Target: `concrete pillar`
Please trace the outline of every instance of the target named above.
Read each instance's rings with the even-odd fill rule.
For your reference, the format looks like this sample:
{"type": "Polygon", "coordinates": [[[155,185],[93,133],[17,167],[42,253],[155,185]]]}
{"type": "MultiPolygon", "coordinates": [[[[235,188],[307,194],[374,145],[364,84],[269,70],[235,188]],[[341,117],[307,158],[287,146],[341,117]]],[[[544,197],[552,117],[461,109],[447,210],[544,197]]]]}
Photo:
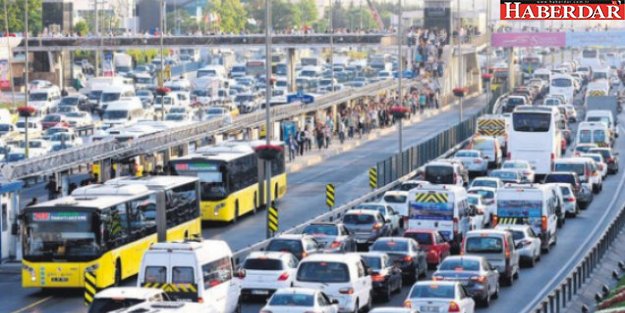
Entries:
{"type": "Polygon", "coordinates": [[[335,126],[335,129],[338,129],[338,125],[337,127],[339,121],[338,110],[338,104],[336,104],[331,107],[331,117],[333,122],[335,126]]]}
{"type": "Polygon", "coordinates": [[[296,90],[296,86],[295,81],[296,77],[295,73],[296,61],[296,52],[295,48],[288,48],[287,51],[287,82],[289,86],[289,92],[295,92],[296,90]]]}

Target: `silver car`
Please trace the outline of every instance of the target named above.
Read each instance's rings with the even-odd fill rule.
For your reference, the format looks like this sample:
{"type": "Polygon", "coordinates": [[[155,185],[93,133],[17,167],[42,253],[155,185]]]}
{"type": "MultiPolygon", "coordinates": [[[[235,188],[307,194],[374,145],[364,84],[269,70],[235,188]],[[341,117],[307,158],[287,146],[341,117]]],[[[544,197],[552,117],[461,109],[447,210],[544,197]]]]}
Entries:
{"type": "Polygon", "coordinates": [[[481,151],[477,150],[459,150],[454,156],[454,158],[460,160],[466,169],[471,173],[476,174],[482,176],[486,176],[488,169],[488,160],[484,158],[481,151]]]}
{"type": "Polygon", "coordinates": [[[520,261],[524,263],[530,267],[534,267],[536,261],[540,260],[541,254],[541,240],[534,232],[531,226],[527,225],[515,225],[507,224],[505,225],[499,225],[494,229],[501,230],[505,230],[511,232],[515,245],[515,247],[519,253],[520,261]]]}

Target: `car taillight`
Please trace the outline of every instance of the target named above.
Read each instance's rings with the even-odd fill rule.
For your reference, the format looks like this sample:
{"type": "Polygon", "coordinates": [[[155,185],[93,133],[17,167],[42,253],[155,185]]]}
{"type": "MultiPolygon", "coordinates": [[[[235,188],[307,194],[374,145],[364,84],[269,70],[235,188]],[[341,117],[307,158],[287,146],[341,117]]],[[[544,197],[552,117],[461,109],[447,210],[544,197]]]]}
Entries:
{"type": "Polygon", "coordinates": [[[352,288],[341,288],[340,290],[339,288],[339,293],[342,294],[346,294],[350,295],[354,293],[354,289],[352,288]]]}
{"type": "Polygon", "coordinates": [[[341,242],[335,241],[334,241],[330,244],[330,248],[335,249],[340,247],[341,246],[341,242]]]}
{"type": "Polygon", "coordinates": [[[375,282],[383,282],[385,278],[385,277],[379,274],[373,274],[371,277],[372,281],[375,282]]]}
{"type": "Polygon", "coordinates": [[[458,233],[458,219],[459,218],[455,217],[453,219],[453,229],[454,235],[455,237],[458,233]]]}
{"type": "Polygon", "coordinates": [[[542,216],[541,221],[541,230],[544,232],[548,231],[547,230],[547,218],[546,216],[542,216]]]}
{"type": "Polygon", "coordinates": [[[474,163],[479,164],[483,163],[482,162],[482,160],[480,159],[474,159],[474,163]]]}
{"type": "Polygon", "coordinates": [[[567,197],[569,198],[565,198],[565,202],[574,202],[577,200],[571,197],[567,197]]]}
{"type": "Polygon", "coordinates": [[[509,258],[511,253],[510,252],[510,247],[507,240],[504,240],[504,244],[505,256],[507,258],[509,258]]]}
{"type": "Polygon", "coordinates": [[[485,276],[474,276],[470,278],[470,280],[481,284],[485,283],[487,280],[485,276]]]}
{"type": "Polygon", "coordinates": [[[460,312],[460,308],[458,304],[454,301],[451,301],[449,305],[448,312],[460,312]]]}
{"type": "Polygon", "coordinates": [[[550,158],[551,156],[551,161],[554,161],[555,159],[555,154],[553,153],[551,153],[550,158]]]}
{"type": "Polygon", "coordinates": [[[409,300],[405,300],[403,306],[406,308],[412,308],[412,302],[409,300]]]}
{"type": "Polygon", "coordinates": [[[498,223],[498,217],[497,215],[493,215],[492,218],[492,227],[495,227],[498,223]]]}
{"type": "Polygon", "coordinates": [[[432,276],[432,280],[437,281],[441,281],[445,279],[441,276],[432,276]]]}
{"type": "Polygon", "coordinates": [[[204,301],[202,297],[198,297],[198,301],[197,299],[198,303],[204,303],[204,301]]]}
{"type": "Polygon", "coordinates": [[[286,281],[289,277],[289,276],[288,272],[286,272],[282,273],[278,278],[278,281],[286,281]]]}
{"type": "Polygon", "coordinates": [[[374,224],[372,228],[374,229],[372,230],[380,230],[382,228],[383,224],[381,223],[377,223],[375,224],[374,224]]]}
{"type": "Polygon", "coordinates": [[[412,256],[406,256],[404,257],[403,257],[402,261],[405,262],[412,262],[413,258],[412,256]]]}

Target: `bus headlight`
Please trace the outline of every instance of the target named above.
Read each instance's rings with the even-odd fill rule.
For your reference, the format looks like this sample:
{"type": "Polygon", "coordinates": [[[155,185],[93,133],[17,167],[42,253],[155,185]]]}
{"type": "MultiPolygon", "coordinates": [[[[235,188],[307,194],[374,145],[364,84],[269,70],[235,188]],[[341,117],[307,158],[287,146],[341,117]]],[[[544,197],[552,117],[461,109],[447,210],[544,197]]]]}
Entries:
{"type": "Polygon", "coordinates": [[[26,265],[23,265],[23,270],[29,272],[29,273],[31,277],[31,281],[36,281],[36,277],[34,268],[31,267],[26,265]]]}
{"type": "Polygon", "coordinates": [[[214,214],[215,216],[219,215],[219,210],[220,210],[225,207],[225,204],[224,203],[221,203],[217,204],[214,208],[214,214]]]}
{"type": "Polygon", "coordinates": [[[99,264],[97,263],[95,264],[94,264],[85,268],[85,272],[92,272],[96,271],[99,267],[99,264]]]}

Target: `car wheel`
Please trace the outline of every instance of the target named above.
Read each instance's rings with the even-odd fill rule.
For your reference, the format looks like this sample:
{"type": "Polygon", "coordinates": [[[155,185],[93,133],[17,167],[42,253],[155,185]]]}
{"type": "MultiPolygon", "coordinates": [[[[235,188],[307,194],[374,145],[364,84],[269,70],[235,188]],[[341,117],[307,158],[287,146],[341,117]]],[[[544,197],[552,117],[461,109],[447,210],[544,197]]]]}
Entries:
{"type": "Polygon", "coordinates": [[[497,282],[495,291],[493,295],[492,296],[493,299],[498,299],[499,297],[500,287],[499,282],[497,282]]]}
{"type": "Polygon", "coordinates": [[[483,299],[481,299],[480,303],[482,307],[487,308],[490,306],[491,298],[491,296],[489,292],[487,290],[487,294],[485,298],[483,299]]]}
{"type": "Polygon", "coordinates": [[[396,293],[400,293],[403,287],[403,280],[400,276],[400,280],[399,278],[397,285],[397,289],[395,291],[396,293]]]}
{"type": "Polygon", "coordinates": [[[541,249],[542,254],[549,254],[551,245],[548,243],[543,247],[541,249]]]}
{"type": "Polygon", "coordinates": [[[527,262],[529,267],[532,268],[535,266],[536,260],[535,256],[532,256],[528,262],[527,262]]]}
{"type": "Polygon", "coordinates": [[[506,286],[512,286],[513,282],[513,276],[514,275],[510,274],[503,277],[503,285],[506,286]]]}
{"type": "Polygon", "coordinates": [[[359,302],[357,299],[356,301],[353,313],[359,313],[360,311],[359,306],[359,302]]]}
{"type": "Polygon", "coordinates": [[[392,296],[392,292],[390,282],[388,286],[387,284],[387,287],[383,295],[383,299],[381,299],[385,302],[389,302],[390,301],[392,296]]]}

